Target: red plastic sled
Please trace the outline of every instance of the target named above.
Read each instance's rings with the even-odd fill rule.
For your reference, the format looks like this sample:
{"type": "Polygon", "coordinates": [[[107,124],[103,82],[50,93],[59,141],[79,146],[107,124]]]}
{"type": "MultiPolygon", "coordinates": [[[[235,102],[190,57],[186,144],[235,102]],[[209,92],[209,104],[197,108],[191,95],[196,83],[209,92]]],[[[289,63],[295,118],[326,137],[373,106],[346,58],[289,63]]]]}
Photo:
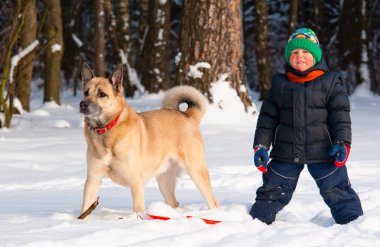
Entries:
{"type": "MultiPolygon", "coordinates": [[[[165,220],[169,220],[172,218],[168,217],[155,215],[149,214],[146,215],[152,218],[152,219],[165,220]]],[[[200,218],[202,220],[207,224],[216,224],[221,222],[222,221],[212,220],[208,219],[200,218]]],[[[192,216],[184,216],[187,218],[198,218],[195,216],[196,217],[192,216]]]]}

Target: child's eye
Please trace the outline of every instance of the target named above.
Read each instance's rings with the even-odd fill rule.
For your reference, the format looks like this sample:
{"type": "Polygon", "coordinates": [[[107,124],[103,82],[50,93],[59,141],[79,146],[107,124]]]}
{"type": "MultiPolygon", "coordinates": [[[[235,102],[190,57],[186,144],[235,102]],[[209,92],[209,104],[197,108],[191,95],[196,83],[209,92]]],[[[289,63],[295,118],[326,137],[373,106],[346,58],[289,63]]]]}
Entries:
{"type": "Polygon", "coordinates": [[[104,92],[100,91],[98,91],[98,97],[106,97],[107,96],[104,92]]]}

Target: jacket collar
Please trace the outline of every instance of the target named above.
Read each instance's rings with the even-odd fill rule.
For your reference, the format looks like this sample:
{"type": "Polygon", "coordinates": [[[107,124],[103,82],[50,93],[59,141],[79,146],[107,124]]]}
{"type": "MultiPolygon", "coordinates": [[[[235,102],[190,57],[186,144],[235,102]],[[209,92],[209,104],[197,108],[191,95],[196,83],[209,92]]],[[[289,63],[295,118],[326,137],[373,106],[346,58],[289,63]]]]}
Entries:
{"type": "Polygon", "coordinates": [[[313,80],[318,77],[322,75],[329,70],[325,60],[322,58],[319,63],[316,64],[309,69],[303,72],[296,70],[286,63],[285,68],[286,74],[289,80],[293,82],[305,82],[313,80]]]}

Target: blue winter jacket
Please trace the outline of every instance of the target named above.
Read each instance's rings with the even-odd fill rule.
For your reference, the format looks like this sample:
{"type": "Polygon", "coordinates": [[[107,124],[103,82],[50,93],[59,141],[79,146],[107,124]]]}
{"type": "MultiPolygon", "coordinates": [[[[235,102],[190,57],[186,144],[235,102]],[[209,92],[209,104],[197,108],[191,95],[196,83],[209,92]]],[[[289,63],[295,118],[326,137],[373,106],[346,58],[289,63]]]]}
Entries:
{"type": "MultiPolygon", "coordinates": [[[[281,161],[300,164],[328,162],[333,160],[328,154],[333,144],[338,141],[344,141],[347,145],[351,145],[351,130],[350,105],[348,97],[340,75],[335,72],[328,72],[328,68],[324,59],[307,71],[298,74],[302,76],[314,70],[324,70],[325,74],[311,81],[303,83],[290,82],[284,74],[277,74],[273,76],[272,82],[272,86],[263,102],[257,124],[254,141],[254,146],[260,144],[272,149],[270,153],[271,158],[281,161]]],[[[288,65],[288,71],[292,69],[288,65]]]]}

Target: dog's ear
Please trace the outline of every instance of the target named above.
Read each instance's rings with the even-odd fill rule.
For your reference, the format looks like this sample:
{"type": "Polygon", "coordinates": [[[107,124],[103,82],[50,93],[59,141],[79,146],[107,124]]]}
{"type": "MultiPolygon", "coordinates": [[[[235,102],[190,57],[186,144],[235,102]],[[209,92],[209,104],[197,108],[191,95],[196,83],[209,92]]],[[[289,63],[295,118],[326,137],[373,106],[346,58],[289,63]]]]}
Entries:
{"type": "Polygon", "coordinates": [[[85,84],[93,78],[94,78],[94,74],[93,72],[87,64],[87,63],[84,62],[82,66],[82,70],[81,73],[83,88],[85,84]]]}
{"type": "Polygon", "coordinates": [[[123,67],[120,63],[115,70],[112,73],[109,78],[110,82],[111,82],[116,93],[119,93],[121,90],[123,86],[123,67]]]}

